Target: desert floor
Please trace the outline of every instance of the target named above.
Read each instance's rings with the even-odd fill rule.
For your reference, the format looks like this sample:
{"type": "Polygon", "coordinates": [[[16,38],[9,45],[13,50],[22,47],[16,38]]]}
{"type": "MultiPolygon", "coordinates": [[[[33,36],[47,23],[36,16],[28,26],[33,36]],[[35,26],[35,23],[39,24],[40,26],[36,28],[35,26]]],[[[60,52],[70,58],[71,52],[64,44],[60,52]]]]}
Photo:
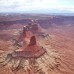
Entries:
{"type": "MultiPolygon", "coordinates": [[[[60,62],[60,64],[59,68],[56,73],[54,70],[49,72],[49,74],[74,74],[74,26],[70,25],[64,25],[66,26],[62,26],[50,27],[51,28],[47,29],[47,33],[49,33],[50,37],[48,44],[50,45],[52,49],[51,50],[59,53],[61,55],[60,59],[62,59],[58,62],[60,62]]],[[[16,34],[18,32],[15,30],[1,30],[0,33],[0,52],[2,50],[3,51],[7,51],[11,49],[10,46],[11,48],[12,42],[8,40],[12,39],[16,34]]],[[[0,74],[12,74],[11,72],[7,72],[10,70],[6,68],[0,68],[0,74]]],[[[17,74],[25,74],[21,72],[24,70],[19,70],[21,71],[17,74]]]]}

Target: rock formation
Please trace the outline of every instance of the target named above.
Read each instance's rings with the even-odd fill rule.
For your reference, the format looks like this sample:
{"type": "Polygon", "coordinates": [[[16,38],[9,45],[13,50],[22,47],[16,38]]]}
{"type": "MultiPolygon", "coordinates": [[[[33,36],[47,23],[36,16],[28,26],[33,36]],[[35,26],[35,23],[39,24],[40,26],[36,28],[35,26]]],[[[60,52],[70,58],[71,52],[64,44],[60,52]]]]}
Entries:
{"type": "MultiPolygon", "coordinates": [[[[22,69],[25,71],[22,73],[29,74],[49,74],[51,70],[53,70],[57,67],[58,69],[59,62],[55,60],[58,59],[59,59],[59,57],[58,53],[53,52],[49,50],[49,47],[43,47],[39,45],[38,46],[36,40],[35,36],[32,36],[30,40],[30,43],[24,48],[20,50],[22,51],[14,51],[10,53],[9,52],[4,56],[0,56],[1,57],[3,58],[0,58],[0,66],[6,66],[10,68],[13,73],[14,74],[18,74],[18,71],[22,69]]],[[[3,54],[5,54],[4,52],[3,54]]]]}
{"type": "Polygon", "coordinates": [[[50,45],[44,45],[40,44],[41,42],[40,43],[41,39],[40,41],[39,39],[39,44],[37,43],[38,41],[35,39],[37,38],[35,34],[37,33],[44,37],[48,36],[49,35],[45,35],[43,32],[42,34],[37,32],[38,28],[38,25],[37,24],[33,22],[34,23],[32,23],[28,25],[23,27],[23,32],[19,35],[21,36],[17,39],[17,43],[15,44],[19,43],[18,44],[21,42],[24,42],[21,44],[22,46],[18,48],[20,49],[10,52],[9,51],[1,53],[0,60],[0,65],[1,67],[5,67],[10,68],[11,72],[14,74],[18,74],[18,71],[22,72],[20,70],[22,69],[24,74],[49,74],[50,72],[51,71],[57,69],[59,68],[57,67],[61,64],[56,60],[60,58],[59,54],[50,50],[50,45]]]}
{"type": "Polygon", "coordinates": [[[14,58],[17,57],[32,58],[37,58],[41,56],[46,52],[44,48],[41,46],[37,45],[35,36],[32,36],[30,40],[30,42],[27,46],[22,48],[22,49],[19,50],[21,51],[16,51],[11,54],[13,58],[14,56],[14,58]]]}

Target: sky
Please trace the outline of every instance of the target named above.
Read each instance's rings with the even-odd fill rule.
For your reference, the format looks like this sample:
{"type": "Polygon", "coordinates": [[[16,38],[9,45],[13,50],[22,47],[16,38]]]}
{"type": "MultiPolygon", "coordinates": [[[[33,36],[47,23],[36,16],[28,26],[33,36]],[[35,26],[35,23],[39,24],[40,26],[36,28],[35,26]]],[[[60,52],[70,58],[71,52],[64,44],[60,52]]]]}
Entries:
{"type": "Polygon", "coordinates": [[[0,12],[18,12],[31,13],[51,13],[49,12],[53,13],[54,12],[59,13],[63,12],[62,13],[66,12],[70,13],[74,13],[74,0],[0,0],[0,12]]]}

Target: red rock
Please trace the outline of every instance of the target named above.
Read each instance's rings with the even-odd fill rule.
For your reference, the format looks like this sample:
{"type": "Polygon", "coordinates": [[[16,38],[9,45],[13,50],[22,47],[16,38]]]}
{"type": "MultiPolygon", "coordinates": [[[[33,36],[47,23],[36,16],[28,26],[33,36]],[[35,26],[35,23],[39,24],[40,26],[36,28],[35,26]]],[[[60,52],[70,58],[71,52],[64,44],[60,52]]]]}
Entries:
{"type": "Polygon", "coordinates": [[[33,58],[37,58],[41,56],[46,52],[44,48],[41,46],[39,46],[37,45],[35,36],[32,36],[30,40],[30,42],[26,48],[21,49],[21,51],[17,51],[12,53],[12,56],[17,58],[18,57],[33,58]]]}

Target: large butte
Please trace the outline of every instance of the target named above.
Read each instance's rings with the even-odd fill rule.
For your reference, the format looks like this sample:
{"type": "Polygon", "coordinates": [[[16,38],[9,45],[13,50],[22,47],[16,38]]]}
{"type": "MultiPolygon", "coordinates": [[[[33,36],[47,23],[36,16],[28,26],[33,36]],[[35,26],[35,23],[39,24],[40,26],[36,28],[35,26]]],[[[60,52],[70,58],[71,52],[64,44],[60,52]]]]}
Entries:
{"type": "Polygon", "coordinates": [[[46,52],[44,48],[41,46],[37,45],[36,39],[35,36],[32,36],[30,40],[30,42],[27,46],[22,49],[20,50],[22,51],[16,51],[11,54],[13,56],[11,57],[18,58],[18,57],[25,58],[37,58],[41,56],[46,52]]]}

